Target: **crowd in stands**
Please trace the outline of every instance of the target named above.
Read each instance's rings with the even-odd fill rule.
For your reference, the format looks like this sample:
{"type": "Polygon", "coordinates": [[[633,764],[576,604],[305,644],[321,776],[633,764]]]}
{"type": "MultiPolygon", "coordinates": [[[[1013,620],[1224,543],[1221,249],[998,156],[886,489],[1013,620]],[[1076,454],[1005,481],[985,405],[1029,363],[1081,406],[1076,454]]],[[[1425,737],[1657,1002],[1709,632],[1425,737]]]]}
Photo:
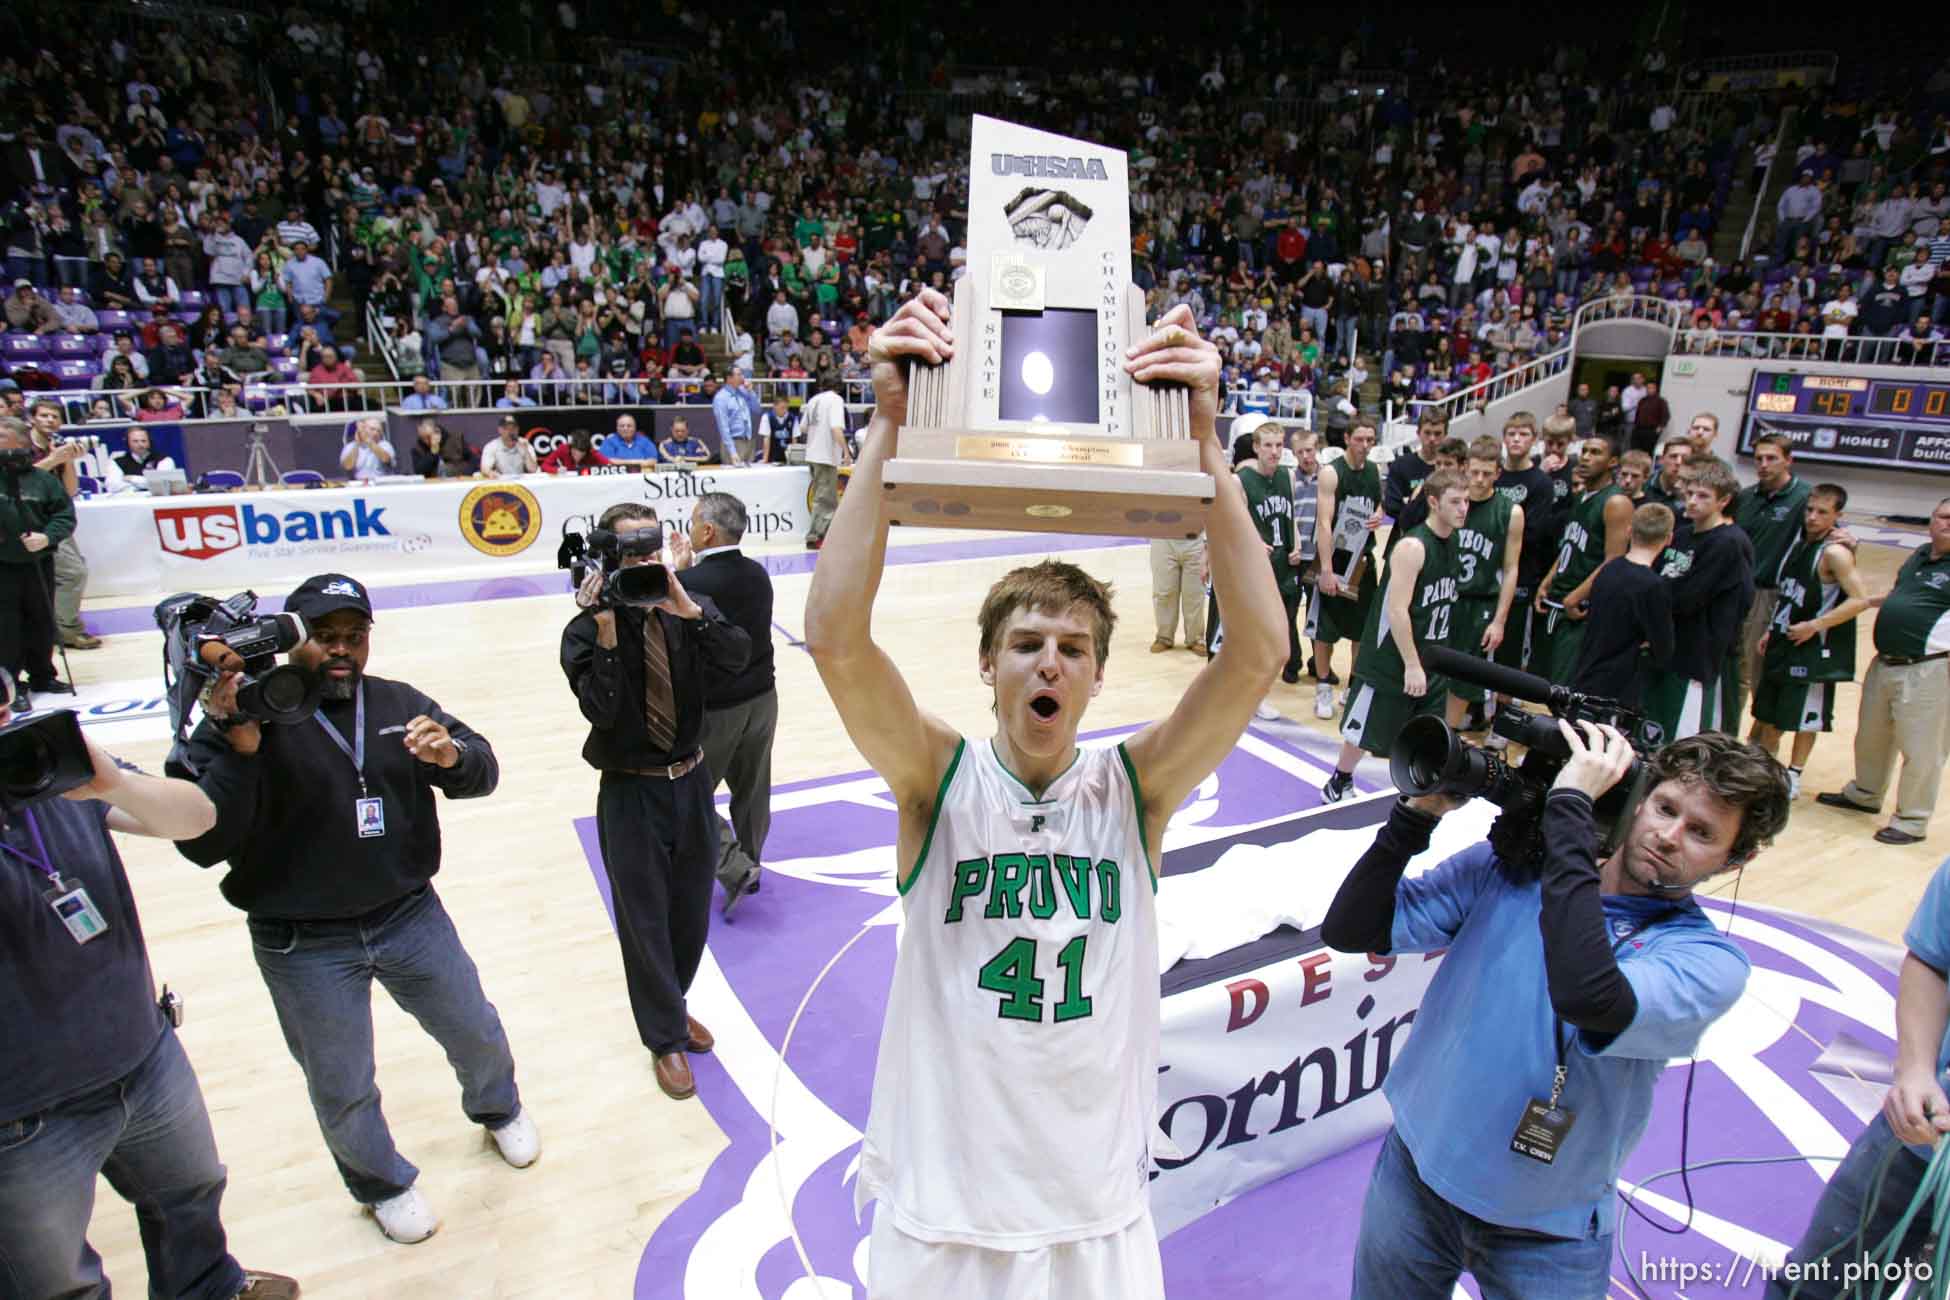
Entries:
{"type": "MultiPolygon", "coordinates": [[[[455,396],[490,403],[706,400],[728,370],[815,383],[861,380],[872,327],[925,284],[950,285],[962,272],[967,137],[948,118],[972,106],[1130,150],[1134,271],[1158,312],[1184,302],[1225,351],[1232,409],[1310,415],[1330,436],[1351,421],[1370,375],[1396,405],[1440,398],[1561,348],[1586,303],[1644,293],[1683,303],[1684,325],[1724,348],[1740,335],[1800,334],[1825,346],[1860,336],[1886,343],[1867,358],[1929,363],[1950,303],[1950,232],[1943,227],[1950,130],[1927,110],[1893,99],[1790,92],[1780,98],[1688,98],[1663,49],[1591,53],[1572,43],[1502,57],[1428,61],[1410,45],[1387,52],[1389,91],[1323,102],[1282,70],[1283,47],[1211,47],[1118,36],[1078,49],[1025,87],[951,72],[938,30],[893,54],[869,43],[838,60],[812,20],[773,12],[732,30],[708,15],[678,14],[663,49],[594,39],[571,46],[575,58],[517,57],[473,37],[429,42],[403,27],[357,28],[296,8],[235,42],[192,41],[182,25],[92,31],[84,17],[46,25],[3,52],[8,365],[21,386],[77,390],[100,414],[344,404],[360,351],[384,358],[402,380],[478,381],[455,396]],[[1767,215],[1752,260],[1714,256],[1729,194],[1758,181],[1788,95],[1800,100],[1799,177],[1767,215]],[[791,71],[817,52],[818,76],[791,71]]],[[[1355,76],[1360,53],[1350,45],[1337,70],[1355,76]]]]}

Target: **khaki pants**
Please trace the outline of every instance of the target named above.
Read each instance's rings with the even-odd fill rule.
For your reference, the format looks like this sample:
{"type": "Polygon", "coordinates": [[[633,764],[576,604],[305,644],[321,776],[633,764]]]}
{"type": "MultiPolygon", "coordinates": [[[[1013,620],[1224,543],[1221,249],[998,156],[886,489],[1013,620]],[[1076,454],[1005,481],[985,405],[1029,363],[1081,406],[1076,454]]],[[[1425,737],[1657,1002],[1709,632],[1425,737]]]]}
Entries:
{"type": "Polygon", "coordinates": [[[1881,809],[1897,751],[1904,760],[1891,827],[1915,835],[1925,834],[1936,803],[1946,751],[1950,746],[1945,724],[1950,723],[1950,663],[1942,659],[1894,667],[1879,656],[1871,664],[1863,684],[1855,742],[1855,777],[1841,792],[1844,798],[1863,807],[1881,809]]]}
{"type": "Polygon", "coordinates": [[[808,462],[812,485],[811,518],[808,533],[808,541],[822,541],[830,525],[838,504],[838,466],[808,462]]]}
{"type": "Polygon", "coordinates": [[[1181,614],[1187,645],[1205,640],[1204,592],[1200,572],[1205,553],[1204,539],[1182,540],[1153,539],[1149,545],[1157,639],[1172,643],[1181,614]]]}
{"type": "Polygon", "coordinates": [[[1737,735],[1742,713],[1747,709],[1759,679],[1764,656],[1758,647],[1778,607],[1779,591],[1773,588],[1757,588],[1752,605],[1742,628],[1737,646],[1731,658],[1735,671],[1731,698],[1725,701],[1721,729],[1737,735]]]}
{"type": "Polygon", "coordinates": [[[71,536],[58,544],[54,557],[54,613],[58,638],[63,641],[74,641],[88,634],[80,616],[81,603],[89,577],[89,567],[75,539],[71,536]]]}

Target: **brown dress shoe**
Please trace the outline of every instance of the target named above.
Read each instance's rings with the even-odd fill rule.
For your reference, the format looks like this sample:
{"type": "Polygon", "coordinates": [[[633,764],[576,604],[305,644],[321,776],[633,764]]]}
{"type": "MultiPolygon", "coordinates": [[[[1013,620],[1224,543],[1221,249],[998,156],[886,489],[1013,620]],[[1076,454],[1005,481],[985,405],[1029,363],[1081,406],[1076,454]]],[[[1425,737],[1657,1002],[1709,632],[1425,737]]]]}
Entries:
{"type": "Polygon", "coordinates": [[[300,1287],[296,1280],[287,1276],[246,1269],[244,1288],[234,1300],[295,1300],[300,1294],[300,1287]]]}
{"type": "Polygon", "coordinates": [[[654,1073],[657,1084],[666,1095],[675,1100],[685,1100],[695,1096],[695,1082],[684,1052],[670,1052],[655,1056],[654,1073]]]}
{"type": "Polygon", "coordinates": [[[707,1053],[712,1052],[715,1042],[714,1038],[709,1030],[694,1018],[687,1016],[689,1038],[687,1046],[690,1052],[707,1053]]]}
{"type": "Polygon", "coordinates": [[[1169,638],[1160,636],[1155,638],[1150,648],[1151,653],[1163,653],[1173,648],[1173,641],[1169,638]]]}
{"type": "Polygon", "coordinates": [[[102,638],[84,632],[78,635],[62,637],[63,646],[70,649],[89,650],[100,648],[103,644],[102,638]]]}

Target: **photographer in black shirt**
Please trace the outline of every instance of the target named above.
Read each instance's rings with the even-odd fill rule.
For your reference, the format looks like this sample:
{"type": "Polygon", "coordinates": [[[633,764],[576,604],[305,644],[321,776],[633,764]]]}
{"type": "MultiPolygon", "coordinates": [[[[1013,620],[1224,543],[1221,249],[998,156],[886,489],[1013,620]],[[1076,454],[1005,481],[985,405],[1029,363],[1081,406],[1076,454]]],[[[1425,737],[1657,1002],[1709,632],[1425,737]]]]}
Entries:
{"type": "Polygon", "coordinates": [[[255,955],[291,1052],[302,1068],[323,1135],[350,1193],[372,1210],[386,1236],[403,1243],[425,1240],[439,1221],[415,1185],[419,1171],[398,1152],[381,1111],[375,1071],[370,985],[375,980],[438,1041],[457,1070],[466,1118],[485,1127],[504,1160],[519,1169],[539,1158],[539,1136],[520,1106],[511,1052],[501,1022],[430,881],[441,863],[436,790],[456,799],[488,795],[498,784],[498,763],[486,740],[408,684],[366,675],[372,611],[364,586],[340,574],[310,578],[287,598],[285,609],[304,618],[312,638],[291,653],[292,663],[323,673],[324,699],[312,719],[290,726],[265,726],[236,717],[237,675],[224,673],[204,703],[206,716],[189,741],[190,766],[219,812],[216,828],[178,848],[201,866],[228,861],[222,894],[246,913],[255,955]]]}
{"type": "MultiPolygon", "coordinates": [[[[751,637],[726,621],[709,597],[692,598],[673,572],[668,578],[668,595],[651,607],[614,607],[603,604],[604,571],[596,565],[576,593],[582,609],[562,632],[561,665],[591,730],[582,751],[586,761],[602,773],[597,813],[600,848],[611,888],[615,923],[639,1038],[654,1055],[654,1077],[665,1094],[680,1101],[695,1094],[687,1052],[710,1052],[714,1039],[688,1012],[684,1000],[705,950],[714,873],[720,854],[713,779],[700,747],[708,693],[728,687],[749,662],[751,637]]],[[[623,542],[622,568],[656,563],[662,535],[654,510],[628,501],[605,509],[597,525],[623,542]]]]}
{"type": "MultiPolygon", "coordinates": [[[[64,794],[0,809],[0,1040],[8,1045],[6,1068],[0,1070],[0,1281],[9,1300],[106,1295],[109,1283],[86,1237],[100,1175],[139,1211],[151,1296],[292,1300],[300,1290],[290,1277],[244,1271],[228,1252],[219,1209],[227,1181],[195,1073],[157,996],[132,889],[109,831],[163,837],[197,835],[214,824],[210,800],[190,782],[155,778],[128,768],[90,743],[93,780],[64,794]]],[[[13,680],[0,670],[0,728],[12,722],[13,680]]]]}

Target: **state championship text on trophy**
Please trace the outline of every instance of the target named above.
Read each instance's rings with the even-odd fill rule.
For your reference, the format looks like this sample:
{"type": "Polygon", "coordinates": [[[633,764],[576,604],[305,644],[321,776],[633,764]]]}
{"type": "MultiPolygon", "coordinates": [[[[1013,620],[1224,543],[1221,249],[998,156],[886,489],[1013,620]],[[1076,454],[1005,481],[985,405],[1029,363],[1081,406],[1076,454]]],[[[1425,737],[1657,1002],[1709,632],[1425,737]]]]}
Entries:
{"type": "Polygon", "coordinates": [[[1131,284],[1127,159],[1125,153],[977,115],[973,120],[966,273],[954,287],[955,356],[939,367],[916,363],[910,370],[908,417],[884,471],[887,511],[896,525],[1196,538],[1216,490],[1212,476],[1202,471],[1185,388],[1137,384],[1122,369],[1126,349],[1146,333],[1144,293],[1131,284]]]}

